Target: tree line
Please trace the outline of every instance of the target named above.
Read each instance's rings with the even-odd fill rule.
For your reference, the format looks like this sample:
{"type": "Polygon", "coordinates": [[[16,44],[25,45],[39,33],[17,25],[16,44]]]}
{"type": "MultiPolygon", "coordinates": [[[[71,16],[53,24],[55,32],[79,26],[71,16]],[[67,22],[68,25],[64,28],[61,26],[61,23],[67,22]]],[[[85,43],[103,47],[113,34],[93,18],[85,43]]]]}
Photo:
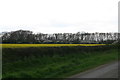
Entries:
{"type": "Polygon", "coordinates": [[[108,44],[112,43],[119,40],[117,39],[120,37],[118,37],[120,34],[118,33],[97,33],[99,32],[93,33],[82,32],[72,33],[56,33],[52,34],[36,33],[36,34],[31,31],[25,30],[16,30],[18,31],[7,32],[5,33],[1,36],[0,37],[2,39],[2,43],[11,43],[22,44],[26,43],[26,44],[30,43],[28,44],[71,44],[86,43],[104,43],[108,44]]]}

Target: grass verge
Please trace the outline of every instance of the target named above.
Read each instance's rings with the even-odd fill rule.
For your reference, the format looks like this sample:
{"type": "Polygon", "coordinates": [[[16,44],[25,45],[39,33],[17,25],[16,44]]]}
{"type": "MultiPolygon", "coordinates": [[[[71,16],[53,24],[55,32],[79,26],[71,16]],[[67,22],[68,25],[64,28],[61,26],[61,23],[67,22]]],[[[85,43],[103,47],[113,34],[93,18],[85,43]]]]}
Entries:
{"type": "MultiPolygon", "coordinates": [[[[117,60],[118,53],[117,49],[113,48],[115,49],[102,50],[96,51],[89,52],[91,51],[83,51],[77,52],[75,51],[71,53],[67,53],[63,55],[57,54],[57,52],[52,55],[53,56],[47,55],[39,56],[31,55],[30,53],[30,56],[21,56],[23,57],[22,59],[18,57],[19,58],[15,61],[11,61],[8,56],[13,54],[10,54],[5,56],[6,53],[2,53],[4,54],[3,59],[3,78],[64,78],[80,72],[82,72],[89,69],[93,68],[102,64],[108,63],[108,62],[117,60]],[[8,61],[10,60],[10,62],[8,61]],[[6,58],[8,59],[5,59],[6,58]]],[[[13,55],[13,57],[17,58],[17,55],[13,55]]],[[[32,51],[31,53],[33,54],[32,51]]]]}

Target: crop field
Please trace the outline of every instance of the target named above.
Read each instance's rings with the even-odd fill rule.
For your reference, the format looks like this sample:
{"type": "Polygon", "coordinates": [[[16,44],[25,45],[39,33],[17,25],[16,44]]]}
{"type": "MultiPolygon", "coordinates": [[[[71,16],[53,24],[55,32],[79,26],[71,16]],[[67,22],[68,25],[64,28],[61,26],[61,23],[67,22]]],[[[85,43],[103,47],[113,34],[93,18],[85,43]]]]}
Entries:
{"type": "Polygon", "coordinates": [[[66,78],[73,75],[96,67],[106,63],[118,60],[118,48],[117,50],[118,45],[114,45],[98,44],[0,44],[0,45],[2,48],[2,75],[3,79],[10,78],[41,78],[66,78]]]}
{"type": "Polygon", "coordinates": [[[102,46],[107,44],[0,44],[0,46],[2,46],[4,48],[19,48],[32,47],[56,47],[69,46],[102,46]]]}

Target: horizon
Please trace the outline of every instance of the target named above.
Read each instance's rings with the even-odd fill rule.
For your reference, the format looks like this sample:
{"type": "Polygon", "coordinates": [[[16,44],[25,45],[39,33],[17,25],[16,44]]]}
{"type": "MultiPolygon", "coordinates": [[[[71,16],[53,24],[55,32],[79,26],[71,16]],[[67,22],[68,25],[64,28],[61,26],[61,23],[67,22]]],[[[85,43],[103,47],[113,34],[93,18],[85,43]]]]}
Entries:
{"type": "MultiPolygon", "coordinates": [[[[0,34],[3,33],[13,32],[22,30],[23,31],[30,31],[34,34],[40,34],[38,33],[47,34],[58,34],[56,33],[46,33],[38,32],[36,33],[30,30],[26,30],[20,29],[19,30],[9,31],[8,32],[6,31],[0,32],[0,34]]],[[[118,32],[91,32],[81,31],[77,31],[77,32],[68,32],[70,33],[75,34],[73,33],[78,33],[78,32],[81,33],[120,33],[118,32]]],[[[69,33],[67,32],[63,32],[65,33],[69,33]]],[[[62,34],[63,34],[63,33],[62,33],[62,34]]]]}

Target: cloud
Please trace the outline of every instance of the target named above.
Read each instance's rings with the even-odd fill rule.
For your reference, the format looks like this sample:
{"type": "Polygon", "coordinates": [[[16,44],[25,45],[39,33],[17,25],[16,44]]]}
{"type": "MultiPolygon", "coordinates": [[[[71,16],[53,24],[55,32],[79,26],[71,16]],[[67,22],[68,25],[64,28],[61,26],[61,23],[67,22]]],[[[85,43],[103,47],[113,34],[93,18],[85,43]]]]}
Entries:
{"type": "Polygon", "coordinates": [[[1,10],[0,17],[0,32],[3,31],[10,31],[20,29],[25,29],[30,30],[36,32],[40,31],[41,32],[47,33],[62,32],[75,32],[79,31],[96,32],[96,31],[100,32],[104,31],[105,32],[116,31],[118,26],[117,27],[118,9],[118,0],[16,0],[1,0],[0,3],[0,12],[1,10]]]}

